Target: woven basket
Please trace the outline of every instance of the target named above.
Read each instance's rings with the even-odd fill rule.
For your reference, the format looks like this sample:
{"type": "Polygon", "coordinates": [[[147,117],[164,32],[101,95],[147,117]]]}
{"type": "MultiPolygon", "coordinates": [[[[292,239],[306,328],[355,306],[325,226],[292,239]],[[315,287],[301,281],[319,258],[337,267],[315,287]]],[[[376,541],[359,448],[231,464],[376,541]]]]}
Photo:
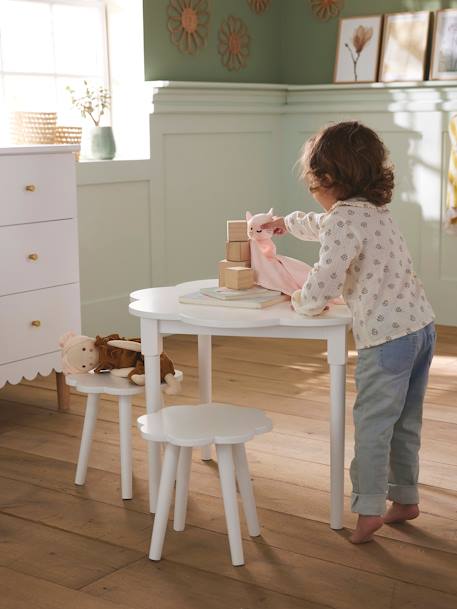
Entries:
{"type": "Polygon", "coordinates": [[[56,112],[14,112],[11,117],[11,138],[14,144],[53,144],[55,141],[57,116],[56,112]]]}
{"type": "MultiPolygon", "coordinates": [[[[82,127],[62,126],[57,126],[55,134],[55,144],[73,144],[80,145],[82,136],[82,127]]],[[[77,160],[79,160],[80,154],[78,151],[75,155],[77,160]]]]}
{"type": "Polygon", "coordinates": [[[54,143],[59,144],[75,144],[79,145],[81,143],[82,131],[82,127],[60,126],[56,126],[55,138],[54,143]]]}

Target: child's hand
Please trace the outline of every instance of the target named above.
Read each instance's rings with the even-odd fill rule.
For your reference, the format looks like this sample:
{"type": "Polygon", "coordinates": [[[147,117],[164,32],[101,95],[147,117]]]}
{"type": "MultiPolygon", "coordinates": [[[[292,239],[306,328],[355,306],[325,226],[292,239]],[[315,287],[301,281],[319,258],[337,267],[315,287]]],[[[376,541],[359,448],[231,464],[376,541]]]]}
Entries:
{"type": "Polygon", "coordinates": [[[275,235],[282,235],[286,233],[287,229],[283,217],[279,217],[273,216],[272,221],[266,223],[261,225],[261,229],[272,230],[275,235]]]}

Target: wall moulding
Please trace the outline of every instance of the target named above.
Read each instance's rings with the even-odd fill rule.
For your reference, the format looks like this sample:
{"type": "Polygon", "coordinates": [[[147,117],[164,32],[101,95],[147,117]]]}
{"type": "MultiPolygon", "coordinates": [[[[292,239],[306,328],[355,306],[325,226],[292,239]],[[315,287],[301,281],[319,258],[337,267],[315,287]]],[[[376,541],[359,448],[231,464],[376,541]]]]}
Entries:
{"type": "Polygon", "coordinates": [[[158,81],[150,83],[153,89],[153,113],[188,113],[273,114],[285,114],[330,111],[394,112],[403,111],[457,111],[457,85],[447,82],[351,84],[347,85],[287,85],[158,81]]]}

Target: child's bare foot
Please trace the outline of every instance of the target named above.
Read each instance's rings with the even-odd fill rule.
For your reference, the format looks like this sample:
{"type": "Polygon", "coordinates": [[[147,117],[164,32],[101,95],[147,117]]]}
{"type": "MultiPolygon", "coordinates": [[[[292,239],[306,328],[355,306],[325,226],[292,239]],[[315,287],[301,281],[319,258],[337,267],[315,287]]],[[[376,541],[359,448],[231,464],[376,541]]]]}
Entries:
{"type": "Polygon", "coordinates": [[[394,502],[392,504],[384,516],[384,523],[389,524],[403,523],[403,522],[414,519],[418,517],[420,512],[417,504],[401,504],[394,502]]]}
{"type": "Polygon", "coordinates": [[[372,540],[372,536],[374,532],[378,530],[382,526],[384,522],[382,516],[377,516],[359,515],[356,527],[353,533],[350,538],[350,541],[354,544],[361,544],[366,543],[372,540]]]}

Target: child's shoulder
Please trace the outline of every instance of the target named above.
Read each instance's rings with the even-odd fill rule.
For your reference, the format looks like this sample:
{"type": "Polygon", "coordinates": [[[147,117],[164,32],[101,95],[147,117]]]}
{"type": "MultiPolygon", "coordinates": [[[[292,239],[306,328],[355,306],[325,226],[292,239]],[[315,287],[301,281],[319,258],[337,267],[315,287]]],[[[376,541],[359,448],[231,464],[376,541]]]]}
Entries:
{"type": "Polygon", "coordinates": [[[362,217],[368,219],[376,216],[380,213],[388,212],[387,206],[378,206],[363,199],[349,199],[342,201],[337,201],[329,210],[325,215],[324,223],[336,223],[339,221],[346,221],[346,223],[351,223],[351,220],[356,217],[362,217]]]}

